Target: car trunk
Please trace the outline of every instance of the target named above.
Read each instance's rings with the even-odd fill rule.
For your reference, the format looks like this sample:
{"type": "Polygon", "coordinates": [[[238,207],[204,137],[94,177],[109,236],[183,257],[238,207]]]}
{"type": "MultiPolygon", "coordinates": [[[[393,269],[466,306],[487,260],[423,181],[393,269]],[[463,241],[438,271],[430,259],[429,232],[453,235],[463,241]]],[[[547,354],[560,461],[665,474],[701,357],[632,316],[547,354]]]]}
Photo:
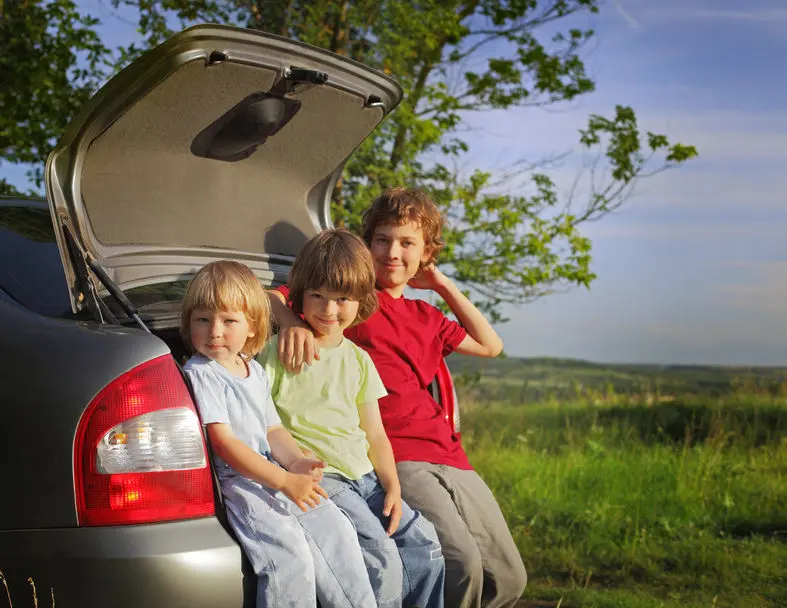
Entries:
{"type": "Polygon", "coordinates": [[[295,254],[307,239],[330,225],[330,198],[345,161],[401,98],[401,89],[387,76],[333,53],[267,34],[223,26],[197,26],[186,30],[144,55],[113,78],[89,102],[48,159],[46,174],[48,196],[75,312],[95,305],[91,293],[106,293],[106,281],[98,280],[101,272],[124,292],[151,285],[187,281],[203,264],[218,259],[234,259],[247,264],[265,284],[284,280],[295,254]]]}

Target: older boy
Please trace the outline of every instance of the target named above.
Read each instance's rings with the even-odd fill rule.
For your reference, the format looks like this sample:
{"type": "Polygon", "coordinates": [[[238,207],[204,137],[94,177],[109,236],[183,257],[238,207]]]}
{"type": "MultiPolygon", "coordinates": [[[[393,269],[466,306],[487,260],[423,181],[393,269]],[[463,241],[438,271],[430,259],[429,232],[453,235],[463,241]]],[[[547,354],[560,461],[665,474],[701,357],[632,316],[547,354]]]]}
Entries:
{"type": "MultiPolygon", "coordinates": [[[[454,351],[477,356],[494,357],[503,349],[501,340],[480,311],[433,265],[442,246],[440,212],[425,193],[412,189],[396,188],[381,194],[364,214],[364,237],[374,259],[380,309],[366,321],[346,330],[346,337],[369,353],[389,394],[379,402],[383,423],[392,445],[404,499],[435,525],[446,563],[445,605],[455,607],[507,607],[515,605],[526,585],[526,571],[503,516],[489,488],[471,467],[459,438],[444,420],[442,410],[427,390],[441,358],[454,351]],[[423,301],[403,297],[405,286],[438,292],[460,322],[450,321],[436,308],[423,301]]],[[[295,370],[319,355],[312,333],[285,305],[287,287],[270,292],[274,313],[280,325],[279,358],[288,369],[295,370]]]]}

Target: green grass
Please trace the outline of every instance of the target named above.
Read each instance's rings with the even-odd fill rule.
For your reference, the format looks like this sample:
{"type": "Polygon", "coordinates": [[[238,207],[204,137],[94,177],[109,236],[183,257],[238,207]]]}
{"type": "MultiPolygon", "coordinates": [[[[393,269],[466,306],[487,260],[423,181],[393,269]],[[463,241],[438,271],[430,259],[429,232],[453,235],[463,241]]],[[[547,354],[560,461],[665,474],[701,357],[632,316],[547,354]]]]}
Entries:
{"type": "Polygon", "coordinates": [[[530,579],[525,599],[561,601],[561,607],[697,606],[774,607],[787,605],[787,511],[782,507],[787,501],[787,400],[734,398],[708,403],[699,400],[643,406],[622,404],[598,407],[587,404],[548,406],[473,408],[463,418],[465,443],[473,463],[496,494],[528,568],[530,579]]]}

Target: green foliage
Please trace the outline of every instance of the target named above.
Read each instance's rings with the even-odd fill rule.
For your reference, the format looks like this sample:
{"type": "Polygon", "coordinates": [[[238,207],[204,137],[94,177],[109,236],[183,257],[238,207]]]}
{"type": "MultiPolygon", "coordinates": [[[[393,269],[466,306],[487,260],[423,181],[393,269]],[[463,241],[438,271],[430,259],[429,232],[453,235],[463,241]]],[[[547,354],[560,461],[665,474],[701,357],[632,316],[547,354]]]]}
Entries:
{"type": "MultiPolygon", "coordinates": [[[[362,62],[395,77],[404,89],[404,101],[350,159],[333,194],[332,207],[335,223],[358,229],[362,210],[387,186],[406,184],[431,191],[447,216],[447,245],[440,261],[447,273],[463,285],[496,320],[502,303],[521,303],[570,286],[589,287],[593,280],[591,242],[581,234],[582,224],[599,218],[623,204],[639,178],[681,164],[697,154],[694,147],[670,143],[664,134],[640,133],[633,109],[619,106],[613,118],[592,115],[579,140],[611,168],[608,180],[592,180],[579,205],[577,192],[564,200],[543,166],[515,164],[501,173],[478,170],[467,175],[455,169],[467,160],[471,148],[462,131],[464,121],[472,112],[543,106],[576,98],[595,89],[580,57],[583,45],[595,35],[592,29],[559,28],[569,17],[599,11],[599,0],[357,0],[341,2],[319,0],[111,0],[114,7],[131,6],[138,11],[138,27],[145,43],[118,50],[116,69],[171,35],[170,23],[218,22],[244,26],[298,39],[362,62]]],[[[57,88],[68,93],[68,103],[55,114],[46,109],[33,110],[49,138],[59,136],[79,101],[97,81],[95,69],[106,53],[94,35],[83,34],[77,46],[58,43],[56,57],[66,57],[66,73],[73,64],[65,49],[85,50],[92,59],[91,71],[57,88]]],[[[59,20],[72,26],[63,40],[73,42],[75,27],[89,28],[96,23],[78,15],[66,0],[39,1],[35,7],[67,7],[59,20]]],[[[50,138],[28,146],[26,156],[3,151],[3,159],[42,162],[50,138]]],[[[11,136],[13,146],[23,146],[25,121],[11,136]]],[[[42,74],[61,73],[46,63],[35,67],[42,74]]]]}
{"type": "Polygon", "coordinates": [[[757,397],[720,401],[706,398],[644,407],[636,403],[597,407],[590,403],[480,408],[463,413],[464,441],[472,462],[496,495],[529,571],[525,600],[539,606],[544,600],[562,601],[562,606],[677,607],[777,607],[787,603],[783,574],[787,569],[786,521],[783,508],[787,495],[787,401],[783,398],[764,403],[757,397]]]}
{"type": "MultiPolygon", "coordinates": [[[[0,159],[11,162],[35,163],[29,176],[40,189],[43,182],[43,164],[47,155],[81,106],[92,94],[102,80],[110,53],[94,30],[99,20],[80,13],[72,0],[24,0],[10,1],[0,1],[0,109],[0,159]]],[[[6,180],[0,178],[0,194],[19,194],[6,180]]]]}

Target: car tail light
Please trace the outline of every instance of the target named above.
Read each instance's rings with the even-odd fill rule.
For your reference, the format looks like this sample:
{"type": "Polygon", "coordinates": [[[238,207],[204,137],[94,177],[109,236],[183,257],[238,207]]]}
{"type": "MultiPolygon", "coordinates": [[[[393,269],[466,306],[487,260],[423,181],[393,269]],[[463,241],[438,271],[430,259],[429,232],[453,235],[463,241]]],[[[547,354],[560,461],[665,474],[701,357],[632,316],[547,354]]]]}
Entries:
{"type": "Polygon", "coordinates": [[[172,357],[167,354],[143,364],[116,378],[95,397],[82,416],[77,431],[74,458],[76,500],[79,524],[87,526],[148,523],[208,516],[215,514],[213,484],[200,423],[190,394],[172,357]]]}
{"type": "Polygon", "coordinates": [[[461,428],[459,408],[454,384],[450,372],[444,359],[442,359],[438,367],[436,375],[440,402],[443,407],[445,412],[444,416],[447,423],[451,426],[454,433],[461,436],[461,428]]]}

